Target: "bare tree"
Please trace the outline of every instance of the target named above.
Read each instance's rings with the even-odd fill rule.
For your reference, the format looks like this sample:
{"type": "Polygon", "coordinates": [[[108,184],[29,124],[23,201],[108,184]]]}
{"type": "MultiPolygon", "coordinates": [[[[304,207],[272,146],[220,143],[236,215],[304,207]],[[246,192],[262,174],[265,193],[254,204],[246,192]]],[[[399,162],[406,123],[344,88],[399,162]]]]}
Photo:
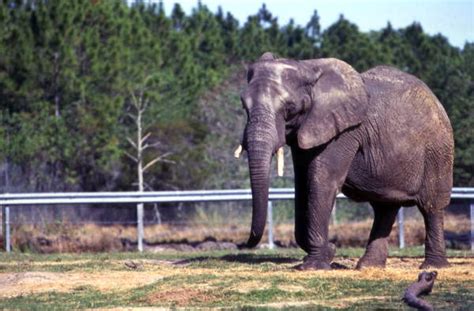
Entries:
{"type": "MultiPolygon", "coordinates": [[[[153,76],[148,76],[145,80],[142,86],[130,92],[130,104],[131,110],[127,115],[133,120],[135,127],[135,138],[131,137],[126,138],[128,142],[133,150],[133,153],[125,152],[126,155],[136,163],[137,173],[137,183],[139,192],[143,192],[145,189],[144,175],[151,167],[159,162],[175,163],[167,158],[172,154],[167,152],[157,156],[145,163],[144,158],[144,153],[149,149],[155,149],[159,146],[159,142],[149,143],[151,132],[146,132],[147,124],[145,124],[144,117],[150,104],[149,99],[146,95],[146,87],[148,82],[153,76]]],[[[143,252],[143,244],[144,228],[143,224],[144,208],[144,204],[142,203],[137,204],[138,238],[138,250],[143,252]]]]}

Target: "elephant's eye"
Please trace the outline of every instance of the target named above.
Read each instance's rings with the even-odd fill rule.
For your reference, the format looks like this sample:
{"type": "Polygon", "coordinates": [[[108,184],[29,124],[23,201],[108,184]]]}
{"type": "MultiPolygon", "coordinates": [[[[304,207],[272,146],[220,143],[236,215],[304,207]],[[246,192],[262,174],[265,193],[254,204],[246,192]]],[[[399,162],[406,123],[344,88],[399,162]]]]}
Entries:
{"type": "Polygon", "coordinates": [[[247,83],[249,83],[252,79],[254,74],[254,70],[253,69],[249,69],[247,73],[247,83]]]}
{"type": "Polygon", "coordinates": [[[298,114],[299,113],[301,109],[301,105],[294,101],[289,101],[286,105],[286,118],[291,118],[298,114]]]}
{"type": "Polygon", "coordinates": [[[301,104],[301,110],[302,112],[306,111],[310,108],[311,104],[311,98],[308,96],[306,95],[302,97],[301,104]]]}

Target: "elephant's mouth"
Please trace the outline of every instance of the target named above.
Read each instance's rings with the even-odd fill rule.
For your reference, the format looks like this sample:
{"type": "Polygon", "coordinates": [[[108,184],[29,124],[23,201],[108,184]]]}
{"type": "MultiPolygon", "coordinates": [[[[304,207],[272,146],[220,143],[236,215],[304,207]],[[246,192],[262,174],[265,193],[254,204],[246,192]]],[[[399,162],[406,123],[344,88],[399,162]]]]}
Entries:
{"type": "MultiPolygon", "coordinates": [[[[277,175],[281,177],[284,173],[284,149],[283,147],[279,147],[276,153],[277,165],[277,175]]],[[[238,159],[242,154],[244,151],[244,149],[242,145],[240,145],[235,149],[234,153],[234,157],[238,159]]]]}

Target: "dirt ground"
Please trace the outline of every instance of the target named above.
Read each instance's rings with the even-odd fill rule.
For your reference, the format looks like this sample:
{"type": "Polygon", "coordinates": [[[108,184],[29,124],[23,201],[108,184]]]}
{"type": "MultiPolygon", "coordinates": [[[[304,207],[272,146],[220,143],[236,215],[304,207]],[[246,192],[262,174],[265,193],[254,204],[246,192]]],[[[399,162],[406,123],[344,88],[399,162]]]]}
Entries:
{"type": "MultiPolygon", "coordinates": [[[[255,275],[255,267],[251,265],[241,265],[217,270],[208,268],[190,267],[186,260],[159,260],[142,259],[133,261],[121,260],[116,260],[106,263],[111,268],[98,271],[82,271],[76,268],[69,271],[44,271],[45,266],[49,266],[50,270],[59,265],[68,265],[87,264],[87,260],[82,261],[29,263],[28,272],[12,272],[0,273],[0,298],[7,298],[49,292],[70,292],[83,288],[93,288],[103,292],[121,291],[135,288],[153,283],[167,277],[180,276],[197,276],[211,273],[221,278],[238,275],[242,277],[255,275]]],[[[361,271],[353,270],[358,258],[336,258],[333,270],[325,271],[300,272],[292,269],[293,263],[274,263],[275,268],[261,272],[263,277],[279,276],[289,280],[313,278],[332,278],[370,280],[377,280],[384,279],[414,281],[420,271],[418,267],[423,258],[389,258],[386,269],[366,269],[361,271]]],[[[474,258],[450,258],[451,267],[438,270],[437,282],[446,281],[474,281],[474,258]]],[[[150,302],[166,300],[167,293],[174,298],[181,295],[184,304],[191,299],[195,299],[201,289],[195,286],[192,290],[183,289],[182,293],[178,292],[170,286],[169,291],[163,290],[147,297],[150,302]]],[[[237,291],[247,292],[256,289],[264,288],[265,282],[244,281],[235,285],[237,291]]],[[[289,292],[301,290],[297,286],[293,288],[283,285],[282,289],[289,292]]],[[[199,286],[205,288],[212,285],[204,283],[199,286]]],[[[2,263],[13,266],[16,262],[2,263]]]]}

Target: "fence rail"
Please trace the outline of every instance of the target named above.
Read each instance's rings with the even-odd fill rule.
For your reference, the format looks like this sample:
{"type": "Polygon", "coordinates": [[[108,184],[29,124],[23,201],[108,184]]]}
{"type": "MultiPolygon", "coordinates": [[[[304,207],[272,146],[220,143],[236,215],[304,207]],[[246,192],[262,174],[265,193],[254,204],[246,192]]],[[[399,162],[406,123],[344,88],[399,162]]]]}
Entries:
{"type": "MultiPolygon", "coordinates": [[[[29,205],[80,204],[143,203],[172,203],[195,202],[238,201],[247,201],[252,199],[251,189],[235,189],[233,190],[213,190],[179,191],[139,192],[95,192],[89,193],[85,192],[75,193],[8,193],[0,195],[0,206],[2,206],[4,239],[5,249],[8,253],[11,249],[10,238],[10,207],[29,205]]],[[[268,215],[269,235],[269,244],[272,245],[273,239],[272,207],[272,201],[285,200],[294,200],[294,188],[270,188],[269,193],[268,215]]],[[[466,200],[470,201],[471,234],[471,248],[474,252],[474,188],[453,188],[451,197],[452,201],[462,200],[466,200]]],[[[143,232],[143,219],[137,219],[138,232],[143,232]]],[[[403,209],[400,209],[399,216],[399,224],[402,228],[403,222],[403,209]]],[[[401,236],[399,237],[400,247],[403,247],[403,230],[399,230],[401,236]]],[[[138,235],[138,245],[142,245],[143,237],[138,235]]],[[[338,194],[337,198],[342,199],[346,198],[343,194],[338,194]]]]}

